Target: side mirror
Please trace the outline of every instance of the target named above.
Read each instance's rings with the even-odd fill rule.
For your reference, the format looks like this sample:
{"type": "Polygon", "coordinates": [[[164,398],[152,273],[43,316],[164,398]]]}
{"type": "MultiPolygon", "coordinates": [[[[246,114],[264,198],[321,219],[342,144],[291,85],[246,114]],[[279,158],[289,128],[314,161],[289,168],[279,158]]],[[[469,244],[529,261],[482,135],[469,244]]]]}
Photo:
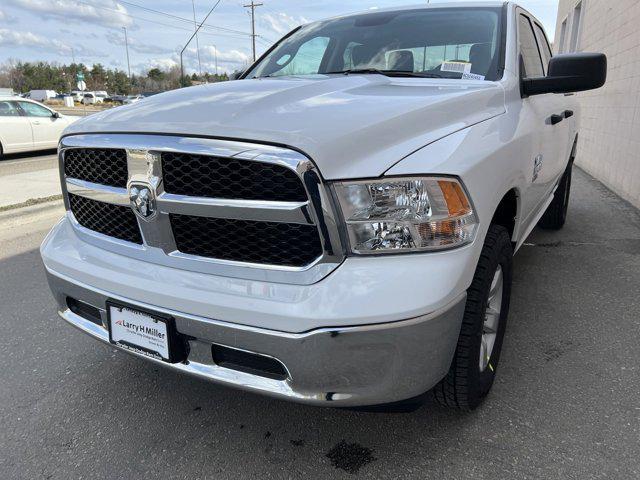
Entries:
{"type": "Polygon", "coordinates": [[[605,54],[599,53],[576,53],[553,56],[549,63],[548,73],[546,77],[526,78],[522,80],[522,93],[527,96],[551,93],[570,93],[600,88],[605,84],[607,75],[607,58],[605,54]]]}
{"type": "Polygon", "coordinates": [[[61,118],[61,116],[59,112],[52,112],[52,117],[58,119],[56,118],[61,118]]]}
{"type": "Polygon", "coordinates": [[[230,80],[237,80],[246,72],[242,70],[240,71],[236,71],[232,73],[229,77],[230,80]]]}

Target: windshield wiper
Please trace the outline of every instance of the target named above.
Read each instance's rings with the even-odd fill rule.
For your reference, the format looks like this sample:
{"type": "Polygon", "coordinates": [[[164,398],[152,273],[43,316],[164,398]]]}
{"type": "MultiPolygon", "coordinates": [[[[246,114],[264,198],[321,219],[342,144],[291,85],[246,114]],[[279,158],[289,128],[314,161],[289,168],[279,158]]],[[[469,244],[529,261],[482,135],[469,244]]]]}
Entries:
{"type": "Polygon", "coordinates": [[[357,69],[348,69],[340,71],[326,72],[323,74],[342,74],[346,75],[353,74],[378,74],[391,77],[404,77],[427,78],[444,78],[440,75],[431,73],[419,72],[414,72],[399,70],[384,70],[373,68],[361,68],[357,69]]]}

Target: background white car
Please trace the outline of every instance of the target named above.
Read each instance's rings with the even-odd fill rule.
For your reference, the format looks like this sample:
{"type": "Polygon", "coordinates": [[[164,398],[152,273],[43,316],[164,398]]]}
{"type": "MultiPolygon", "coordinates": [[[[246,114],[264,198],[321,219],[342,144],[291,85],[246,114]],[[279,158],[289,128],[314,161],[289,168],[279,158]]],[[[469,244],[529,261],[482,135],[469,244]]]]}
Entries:
{"type": "Polygon", "coordinates": [[[87,105],[103,103],[104,101],[104,97],[98,96],[96,93],[92,92],[86,92],[84,95],[82,102],[83,104],[87,105]]]}
{"type": "Polygon", "coordinates": [[[105,91],[96,91],[94,92],[97,98],[102,100],[103,103],[108,97],[109,99],[109,94],[105,91]]]}
{"type": "Polygon", "coordinates": [[[75,90],[73,91],[71,91],[71,95],[73,98],[75,102],[82,102],[82,101],[84,97],[84,93],[83,91],[75,90]]]}
{"type": "Polygon", "coordinates": [[[56,148],[61,135],[64,129],[79,118],[65,116],[34,101],[17,97],[0,97],[0,156],[3,154],[45,149],[56,148]]]}
{"type": "Polygon", "coordinates": [[[140,95],[129,95],[124,99],[123,104],[131,104],[136,103],[145,98],[144,96],[140,95]]]}

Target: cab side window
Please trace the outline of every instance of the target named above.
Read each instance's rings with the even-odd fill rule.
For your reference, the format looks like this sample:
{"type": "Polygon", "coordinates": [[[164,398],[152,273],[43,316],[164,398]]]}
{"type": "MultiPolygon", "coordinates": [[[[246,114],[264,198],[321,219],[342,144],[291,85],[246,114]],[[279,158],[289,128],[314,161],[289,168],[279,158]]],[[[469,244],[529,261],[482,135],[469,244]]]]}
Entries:
{"type": "Polygon", "coordinates": [[[525,71],[521,73],[523,77],[540,77],[544,76],[544,70],[540,54],[533,29],[530,20],[525,15],[519,14],[519,35],[520,53],[522,57],[525,71]]]}
{"type": "Polygon", "coordinates": [[[534,29],[537,35],[538,45],[540,45],[540,51],[542,55],[545,76],[548,72],[548,68],[549,62],[553,56],[550,48],[549,43],[543,29],[536,23],[534,23],[534,29]]]}
{"type": "Polygon", "coordinates": [[[7,101],[2,101],[0,104],[0,117],[16,117],[21,115],[21,114],[15,102],[7,101]]]}
{"type": "Polygon", "coordinates": [[[34,103],[26,102],[20,102],[20,106],[27,115],[31,117],[52,117],[52,112],[46,108],[34,103]]]}

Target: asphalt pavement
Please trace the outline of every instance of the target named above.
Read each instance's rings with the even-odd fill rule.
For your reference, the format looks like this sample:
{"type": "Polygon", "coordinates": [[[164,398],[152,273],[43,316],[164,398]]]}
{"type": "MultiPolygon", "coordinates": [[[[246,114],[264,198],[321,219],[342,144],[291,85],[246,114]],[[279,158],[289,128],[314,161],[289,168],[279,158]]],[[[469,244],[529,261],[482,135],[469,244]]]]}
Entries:
{"type": "Polygon", "coordinates": [[[640,213],[585,174],[576,170],[568,223],[561,233],[536,230],[516,257],[511,314],[497,381],[488,401],[474,413],[452,412],[430,403],[412,414],[382,414],[315,408],[282,402],[182,376],[113,350],[68,327],[56,316],[36,247],[61,212],[59,208],[32,208],[20,218],[0,216],[0,472],[0,479],[165,479],[314,478],[527,479],[638,479],[640,474],[640,213]]]}
{"type": "Polygon", "coordinates": [[[0,211],[6,210],[25,205],[50,201],[61,195],[57,155],[55,150],[45,150],[43,151],[4,155],[0,161],[0,211]]]}

